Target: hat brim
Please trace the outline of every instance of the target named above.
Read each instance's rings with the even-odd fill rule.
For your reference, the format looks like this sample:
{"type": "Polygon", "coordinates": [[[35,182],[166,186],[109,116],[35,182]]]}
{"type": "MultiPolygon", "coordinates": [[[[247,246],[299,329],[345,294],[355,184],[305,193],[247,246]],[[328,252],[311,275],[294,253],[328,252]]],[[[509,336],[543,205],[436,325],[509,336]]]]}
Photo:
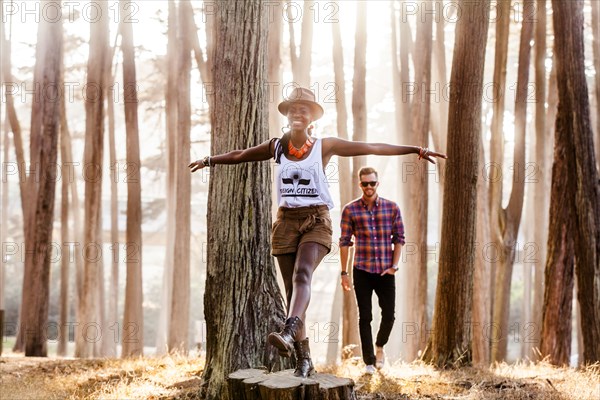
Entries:
{"type": "Polygon", "coordinates": [[[304,100],[290,100],[281,102],[278,106],[278,110],[282,115],[287,116],[288,110],[291,105],[295,103],[301,103],[310,107],[311,113],[313,117],[313,122],[319,119],[323,116],[324,112],[323,108],[319,104],[315,102],[304,100]]]}

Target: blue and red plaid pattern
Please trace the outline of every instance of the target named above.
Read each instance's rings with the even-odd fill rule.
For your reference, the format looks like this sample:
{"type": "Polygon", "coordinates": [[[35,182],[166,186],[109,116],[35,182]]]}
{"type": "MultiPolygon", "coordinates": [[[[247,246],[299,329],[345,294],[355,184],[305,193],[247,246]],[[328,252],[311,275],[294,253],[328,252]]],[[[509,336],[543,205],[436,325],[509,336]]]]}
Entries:
{"type": "Polygon", "coordinates": [[[341,235],[339,243],[340,247],[353,246],[353,236],[356,243],[354,259],[354,267],[371,273],[379,274],[392,266],[393,249],[392,244],[405,244],[404,227],[399,206],[394,202],[378,197],[370,212],[362,197],[349,203],[343,208],[341,220],[341,235]]]}

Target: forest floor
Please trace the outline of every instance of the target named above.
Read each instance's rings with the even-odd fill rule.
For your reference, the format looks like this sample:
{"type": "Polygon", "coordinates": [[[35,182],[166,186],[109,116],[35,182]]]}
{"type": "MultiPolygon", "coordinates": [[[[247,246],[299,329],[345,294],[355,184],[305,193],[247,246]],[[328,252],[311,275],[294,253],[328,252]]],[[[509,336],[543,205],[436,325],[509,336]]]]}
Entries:
{"type": "MultiPolygon", "coordinates": [[[[422,363],[400,364],[389,366],[372,376],[362,374],[362,363],[355,359],[334,367],[317,366],[317,370],[354,379],[358,400],[390,399],[550,399],[600,399],[600,365],[579,369],[553,367],[545,363],[498,364],[488,369],[468,368],[440,371],[422,363]]],[[[31,358],[10,356],[0,358],[0,400],[55,399],[197,399],[204,365],[204,358],[197,358],[174,356],[158,358],[81,360],[77,359],[31,358]]]]}

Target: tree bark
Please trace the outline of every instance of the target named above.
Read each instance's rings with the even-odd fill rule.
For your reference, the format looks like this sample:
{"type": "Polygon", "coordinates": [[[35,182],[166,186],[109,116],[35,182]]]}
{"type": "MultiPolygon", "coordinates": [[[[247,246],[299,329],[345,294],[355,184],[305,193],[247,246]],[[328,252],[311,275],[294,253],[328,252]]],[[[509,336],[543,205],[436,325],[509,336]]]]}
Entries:
{"type": "Polygon", "coordinates": [[[178,8],[176,2],[169,2],[168,23],[167,68],[167,83],[165,91],[167,161],[166,166],[167,171],[166,202],[167,225],[166,234],[166,247],[163,277],[163,283],[161,299],[161,307],[157,332],[156,346],[158,355],[165,354],[168,350],[167,342],[170,322],[173,282],[173,270],[175,238],[175,212],[177,203],[176,198],[176,178],[177,162],[175,153],[176,149],[177,127],[177,87],[179,58],[177,58],[179,45],[177,39],[178,8]]]}
{"type": "Polygon", "coordinates": [[[100,2],[102,14],[96,22],[90,24],[90,48],[87,75],[87,90],[85,103],[86,115],[86,129],[84,155],[85,195],[85,211],[84,242],[83,247],[84,259],[81,296],[79,300],[79,329],[76,333],[76,347],[75,356],[80,357],[92,357],[97,326],[96,311],[99,306],[97,297],[98,277],[98,269],[102,264],[102,238],[98,236],[98,230],[101,202],[102,176],[104,137],[104,113],[105,79],[104,68],[108,50],[108,8],[106,3],[100,2]]]}
{"type": "MultiPolygon", "coordinates": [[[[498,214],[491,216],[497,220],[501,235],[500,248],[500,257],[496,266],[496,273],[494,294],[495,298],[493,310],[493,326],[497,328],[499,333],[498,340],[492,340],[492,361],[501,361],[506,358],[508,339],[508,326],[510,306],[510,290],[512,279],[513,266],[516,252],[517,238],[521,219],[524,200],[525,178],[525,150],[527,99],[527,93],[529,78],[531,41],[533,37],[533,25],[532,10],[535,6],[534,0],[525,0],[523,7],[523,19],[519,52],[517,88],[515,106],[515,140],[513,161],[514,171],[513,183],[507,209],[500,209],[498,214]]],[[[495,205],[501,204],[501,192],[494,195],[500,195],[500,201],[494,201],[495,205]]]]}
{"type": "MultiPolygon", "coordinates": [[[[35,214],[35,202],[26,200],[37,198],[40,185],[40,175],[42,171],[40,167],[40,145],[42,132],[43,106],[44,98],[41,87],[44,66],[43,45],[46,24],[38,24],[37,40],[33,82],[35,100],[32,104],[29,144],[30,154],[28,176],[24,170],[26,166],[24,158],[23,145],[21,132],[17,122],[18,131],[13,131],[18,164],[21,169],[20,181],[22,185],[21,200],[23,215],[24,245],[27,253],[37,252],[36,244],[31,242],[35,234],[30,232],[35,214]]],[[[32,264],[26,261],[24,265],[23,284],[20,318],[23,322],[24,305],[30,303],[25,297],[36,296],[31,294],[29,284],[32,274],[32,264]]],[[[25,352],[25,336],[26,328],[21,322],[17,335],[13,351],[18,352],[25,352]]],[[[7,104],[12,103],[12,96],[7,96],[7,104]]],[[[14,117],[11,117],[11,126],[16,118],[16,111],[14,117]]],[[[9,112],[14,111],[14,104],[9,108],[9,112]]],[[[8,64],[10,72],[10,61],[8,64]]]]}
{"type": "MultiPolygon", "coordinates": [[[[282,58],[281,53],[282,49],[283,19],[280,11],[279,6],[283,6],[283,2],[278,0],[276,10],[273,14],[268,16],[268,50],[267,54],[268,64],[268,71],[267,75],[268,83],[269,127],[269,137],[273,138],[281,136],[281,123],[282,119],[277,107],[281,100],[282,96],[281,83],[283,79],[282,70],[282,58]]],[[[275,204],[275,197],[273,198],[275,204]]]]}
{"type": "MultiPolygon", "coordinates": [[[[59,324],[60,327],[67,327],[69,316],[69,271],[71,262],[69,255],[69,249],[66,244],[70,242],[69,227],[69,191],[70,189],[69,180],[62,176],[61,181],[61,262],[60,296],[59,305],[60,309],[59,324]]],[[[70,146],[68,127],[66,113],[66,103],[65,96],[61,96],[60,101],[60,147],[62,168],[69,164],[66,163],[68,150],[66,146],[70,146]]],[[[57,356],[67,356],[68,335],[65,330],[61,330],[58,337],[57,356]]],[[[61,87],[64,87],[64,56],[61,60],[61,66],[60,77],[61,87]]]]}
{"type": "MultiPolygon", "coordinates": [[[[474,263],[473,282],[472,323],[472,356],[474,365],[485,366],[489,364],[490,355],[489,334],[487,327],[489,327],[490,315],[489,311],[491,303],[490,286],[491,264],[486,249],[486,245],[490,242],[489,219],[489,204],[486,197],[489,193],[485,177],[480,174],[477,184],[477,215],[476,238],[477,242],[476,255],[474,263]]],[[[480,137],[479,152],[480,159],[479,166],[479,171],[483,171],[486,164],[483,143],[483,137],[480,137]]]]}
{"type": "Polygon", "coordinates": [[[488,30],[489,1],[485,0],[472,5],[473,13],[482,17],[474,20],[463,18],[458,21],[451,77],[450,107],[448,129],[448,154],[446,186],[444,194],[441,249],[432,333],[423,359],[440,367],[470,363],[471,359],[471,332],[467,324],[471,321],[473,275],[475,252],[475,233],[479,152],[479,143],[481,135],[481,101],[483,90],[484,57],[488,30]]]}
{"type": "Polygon", "coordinates": [[[189,40],[189,34],[191,27],[186,21],[190,21],[185,16],[192,11],[190,0],[186,0],[180,3],[179,15],[180,21],[178,35],[178,56],[179,60],[178,75],[177,137],[175,142],[176,170],[175,174],[177,206],[175,212],[176,229],[175,234],[173,270],[173,288],[171,306],[171,315],[168,340],[169,350],[187,353],[189,321],[190,293],[190,222],[191,178],[187,165],[189,164],[190,150],[191,110],[190,100],[191,44],[189,40]]]}
{"type": "Polygon", "coordinates": [[[583,337],[584,341],[584,363],[600,362],[600,188],[593,143],[588,95],[587,84],[585,75],[583,26],[584,22],[582,2],[564,2],[553,0],[553,18],[555,34],[555,47],[557,66],[559,105],[556,127],[558,137],[562,135],[569,135],[568,140],[572,141],[573,153],[568,155],[573,162],[568,164],[575,176],[572,182],[576,182],[573,207],[575,216],[575,234],[575,249],[577,270],[578,298],[581,308],[583,337]]]}
{"type": "MultiPolygon", "coordinates": [[[[342,313],[342,348],[353,344],[352,353],[342,353],[342,355],[351,354],[355,356],[360,356],[360,340],[358,328],[358,311],[353,287],[350,291],[344,291],[338,281],[336,288],[335,298],[332,313],[332,321],[339,321],[339,314],[342,313]],[[337,310],[338,306],[341,310],[337,310]]],[[[331,23],[332,28],[334,73],[336,96],[336,122],[338,138],[348,140],[348,129],[347,124],[348,116],[346,100],[346,91],[343,58],[343,52],[340,22],[331,23]]],[[[353,181],[351,169],[351,157],[338,157],[337,159],[340,193],[340,202],[343,206],[352,200],[352,185],[346,184],[353,181]]],[[[329,356],[330,352],[328,350],[328,363],[336,363],[335,357],[329,356]]],[[[330,343],[331,348],[335,345],[337,353],[337,343],[330,343]]]]}
{"type": "MultiPolygon", "coordinates": [[[[530,347],[539,347],[542,322],[542,317],[544,265],[546,259],[547,249],[548,222],[550,189],[549,185],[547,160],[552,138],[546,124],[547,113],[545,108],[546,98],[546,69],[545,65],[546,53],[546,32],[547,28],[546,13],[546,0],[537,0],[537,18],[535,34],[535,72],[536,94],[535,122],[536,138],[535,157],[537,177],[534,192],[534,220],[538,222],[533,224],[534,234],[534,243],[537,249],[534,265],[533,300],[532,320],[533,328],[533,336],[530,347]]],[[[529,350],[526,355],[533,359],[537,357],[529,350]]]]}
{"type": "MultiPolygon", "coordinates": [[[[504,154],[503,126],[505,106],[506,68],[508,53],[508,41],[510,25],[510,1],[502,1],[497,3],[498,19],[496,23],[496,36],[493,80],[494,84],[494,100],[491,127],[490,154],[490,169],[486,171],[489,179],[489,194],[488,198],[490,215],[490,240],[498,250],[502,243],[502,221],[500,217],[503,212],[502,203],[503,186],[502,181],[502,169],[504,154]]],[[[496,283],[496,261],[492,265],[490,287],[494,290],[496,283]]],[[[490,318],[493,319],[495,299],[492,294],[490,311],[490,318]]],[[[495,259],[499,258],[495,255],[495,259]]]]}
{"type": "MultiPolygon", "coordinates": [[[[207,344],[206,367],[203,374],[204,390],[203,396],[208,399],[229,399],[225,382],[228,374],[238,369],[264,365],[269,369],[276,368],[277,352],[265,344],[268,333],[276,330],[285,317],[283,299],[276,282],[276,275],[269,247],[271,227],[271,198],[269,192],[271,177],[269,164],[265,162],[230,166],[216,166],[211,171],[208,208],[208,266],[204,305],[207,327],[207,344]]],[[[264,111],[267,106],[263,82],[266,76],[267,26],[265,8],[261,1],[243,2],[230,0],[219,3],[232,12],[221,13],[216,17],[214,31],[215,44],[213,77],[215,84],[214,107],[211,111],[212,138],[211,153],[217,154],[258,144],[268,139],[268,122],[264,111]]]]}
{"type": "MultiPolygon", "coordinates": [[[[406,143],[410,140],[411,124],[411,100],[410,91],[405,89],[410,80],[409,59],[412,39],[411,32],[408,22],[402,14],[396,15],[394,3],[391,3],[392,49],[392,74],[394,90],[395,118],[398,143],[406,143]],[[397,39],[398,35],[400,37],[399,44],[397,39]]],[[[397,319],[402,324],[396,324],[394,331],[398,332],[398,328],[403,329],[402,325],[407,320],[407,316],[410,312],[407,306],[406,295],[397,295],[396,300],[396,309],[398,313],[397,319]]],[[[406,347],[402,341],[391,341],[387,351],[393,357],[403,355],[406,347]]],[[[398,292],[403,294],[407,292],[408,269],[401,268],[399,279],[400,285],[398,292]]],[[[404,194],[406,193],[398,184],[397,196],[400,200],[400,206],[405,216],[407,211],[404,207],[405,203],[404,194]]],[[[403,171],[406,161],[398,157],[397,164],[398,171],[403,171]]]]}
{"type": "Polygon", "coordinates": [[[596,111],[596,123],[595,142],[596,166],[600,171],[600,2],[593,0],[590,1],[592,16],[592,28],[593,40],[592,44],[593,50],[593,60],[595,72],[595,81],[594,79],[595,87],[596,111]]]}
{"type": "MultiPolygon", "coordinates": [[[[140,171],[141,167],[137,109],[138,103],[136,74],[132,24],[122,21],[121,26],[122,37],[124,100],[126,136],[127,172],[128,172],[127,185],[126,259],[126,282],[123,326],[122,357],[143,356],[144,336],[142,273],[142,242],[141,225],[142,221],[141,204],[141,180],[140,171]]],[[[182,199],[181,207],[185,207],[185,199],[182,199]]],[[[121,5],[126,6],[126,2],[122,0],[121,5]]]]}
{"type": "MultiPolygon", "coordinates": [[[[111,257],[111,268],[106,323],[103,329],[107,331],[119,325],[118,302],[119,290],[119,255],[120,251],[118,217],[118,177],[119,167],[116,154],[115,127],[115,118],[114,111],[115,97],[114,93],[115,83],[115,76],[113,75],[112,62],[116,48],[113,46],[112,51],[113,57],[106,57],[106,63],[107,95],[107,117],[109,158],[110,172],[110,206],[111,210],[110,217],[111,219],[110,248],[112,252],[111,257]]],[[[110,339],[106,338],[103,342],[103,352],[106,357],[116,357],[118,340],[110,339]]]]}
{"type": "MultiPolygon", "coordinates": [[[[416,251],[408,260],[404,267],[411,272],[407,274],[406,284],[407,288],[407,310],[406,317],[410,324],[415,324],[417,334],[408,336],[405,345],[405,357],[408,362],[412,361],[418,357],[418,353],[423,350],[427,343],[427,256],[428,184],[427,163],[404,162],[404,166],[411,166],[412,174],[406,167],[402,170],[407,172],[407,180],[403,180],[404,204],[403,217],[406,231],[411,233],[409,241],[415,245],[416,251]]],[[[416,47],[420,49],[414,56],[415,68],[415,92],[411,105],[411,126],[407,143],[412,143],[424,147],[428,147],[429,131],[432,37],[433,16],[425,17],[425,21],[417,21],[417,28],[416,47]]]]}
{"type": "Polygon", "coordinates": [[[34,219],[28,221],[34,224],[27,230],[29,235],[26,240],[35,251],[26,253],[25,259],[26,267],[30,274],[23,284],[29,291],[22,306],[22,326],[25,330],[25,356],[47,356],[46,326],[48,319],[50,260],[51,253],[49,248],[52,238],[52,229],[54,217],[54,202],[55,198],[57,149],[60,119],[60,94],[53,84],[60,81],[60,67],[62,55],[62,24],[41,20],[40,29],[43,34],[43,41],[38,44],[38,55],[43,58],[44,73],[40,80],[41,87],[45,88],[40,107],[41,119],[39,143],[31,148],[40,152],[35,158],[39,164],[39,170],[43,172],[36,183],[37,189],[31,208],[31,214],[34,219]]]}
{"type": "MultiPolygon", "coordinates": [[[[353,141],[365,141],[367,136],[366,91],[366,57],[367,35],[367,13],[366,2],[357,2],[356,14],[357,18],[355,36],[354,69],[353,82],[352,105],[353,127],[353,141]]],[[[360,168],[364,166],[366,162],[366,156],[361,156],[352,158],[353,171],[352,177],[357,179],[360,168]]],[[[352,198],[359,198],[362,194],[358,185],[352,185],[352,198]]]]}

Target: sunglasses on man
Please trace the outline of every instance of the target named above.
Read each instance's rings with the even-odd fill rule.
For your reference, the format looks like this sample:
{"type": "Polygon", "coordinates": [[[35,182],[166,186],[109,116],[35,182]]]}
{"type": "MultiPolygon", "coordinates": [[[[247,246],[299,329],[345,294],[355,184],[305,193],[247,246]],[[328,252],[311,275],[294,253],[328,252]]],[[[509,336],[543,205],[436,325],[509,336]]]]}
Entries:
{"type": "Polygon", "coordinates": [[[372,181],[366,182],[362,181],[361,183],[360,181],[361,186],[366,188],[368,186],[374,187],[376,186],[378,182],[376,181],[372,181]]]}

